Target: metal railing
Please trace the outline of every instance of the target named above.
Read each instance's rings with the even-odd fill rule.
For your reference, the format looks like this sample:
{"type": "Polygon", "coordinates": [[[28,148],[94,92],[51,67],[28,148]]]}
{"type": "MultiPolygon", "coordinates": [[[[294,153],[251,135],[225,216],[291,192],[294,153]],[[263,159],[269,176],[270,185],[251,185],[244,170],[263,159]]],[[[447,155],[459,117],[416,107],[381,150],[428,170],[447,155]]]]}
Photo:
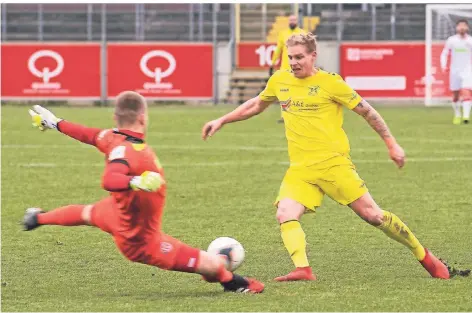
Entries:
{"type": "Polygon", "coordinates": [[[107,4],[103,15],[101,4],[2,4],[2,41],[30,40],[47,41],[80,40],[95,41],[102,39],[101,18],[106,15],[107,21],[105,30],[108,40],[160,41],[213,41],[213,35],[219,41],[230,41],[231,28],[229,24],[231,8],[231,4],[170,4],[148,3],[144,4],[107,4]],[[217,34],[212,33],[214,23],[219,29],[217,34]]]}
{"type": "Polygon", "coordinates": [[[324,4],[312,3],[290,4],[208,4],[195,3],[177,4],[148,3],[144,4],[107,4],[103,16],[101,4],[23,4],[2,4],[2,41],[35,40],[42,41],[75,40],[100,41],[102,37],[101,18],[106,15],[107,19],[105,31],[107,40],[163,41],[252,41],[266,41],[270,33],[275,31],[276,17],[291,14],[298,14],[300,27],[306,27],[307,17],[319,17],[319,23],[314,30],[320,40],[344,41],[349,40],[424,40],[425,5],[421,4],[324,4]],[[218,30],[216,35],[213,31],[215,24],[218,30]]]}

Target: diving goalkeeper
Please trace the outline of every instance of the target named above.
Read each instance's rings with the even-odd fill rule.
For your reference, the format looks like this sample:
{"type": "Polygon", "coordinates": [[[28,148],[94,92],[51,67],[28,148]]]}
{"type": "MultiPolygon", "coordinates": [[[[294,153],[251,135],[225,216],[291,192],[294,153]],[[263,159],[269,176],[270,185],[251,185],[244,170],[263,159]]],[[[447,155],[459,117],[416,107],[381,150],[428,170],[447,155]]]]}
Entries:
{"type": "Polygon", "coordinates": [[[30,231],[44,225],[56,225],[69,226],[90,225],[98,228],[112,235],[115,243],[121,253],[131,261],[158,267],[167,270],[201,274],[206,281],[221,283],[225,291],[259,293],[264,290],[264,285],[255,279],[242,277],[227,270],[227,265],[231,258],[230,250],[224,256],[216,255],[191,247],[161,231],[161,225],[166,195],[166,185],[163,169],[156,155],[144,140],[148,122],[147,104],[142,96],[134,92],[122,92],[116,99],[114,115],[117,128],[109,129],[90,128],[57,118],[52,112],[40,106],[34,106],[34,110],[30,110],[34,125],[42,130],[55,129],[81,142],[94,146],[105,155],[105,168],[102,180],[102,188],[110,192],[110,196],[93,204],[84,205],[80,204],[70,205],[45,212],[39,208],[28,208],[24,217],[24,229],[30,231]]]}

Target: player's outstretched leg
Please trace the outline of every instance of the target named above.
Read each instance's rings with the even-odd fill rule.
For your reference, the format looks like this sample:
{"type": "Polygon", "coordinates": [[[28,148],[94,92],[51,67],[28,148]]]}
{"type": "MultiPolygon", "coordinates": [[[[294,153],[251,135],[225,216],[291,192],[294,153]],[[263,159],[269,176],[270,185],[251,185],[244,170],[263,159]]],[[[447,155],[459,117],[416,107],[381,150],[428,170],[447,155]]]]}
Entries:
{"type": "Polygon", "coordinates": [[[67,205],[69,206],[62,207],[46,212],[39,208],[28,208],[25,213],[23,220],[24,230],[29,231],[34,229],[42,225],[53,225],[72,226],[87,225],[82,216],[85,205],[67,205]]]}
{"type": "Polygon", "coordinates": [[[360,217],[372,225],[375,226],[381,230],[389,237],[409,248],[422,265],[430,274],[433,278],[450,279],[450,274],[446,265],[444,264],[430,252],[420,244],[418,240],[408,227],[394,214],[390,212],[381,210],[368,192],[360,198],[353,202],[349,205],[360,217]]]}
{"type": "Polygon", "coordinates": [[[154,238],[149,238],[144,246],[138,247],[134,244],[120,238],[119,234],[115,236],[115,241],[119,249],[125,257],[132,261],[154,266],[167,270],[191,273],[201,274],[206,282],[219,282],[223,287],[225,291],[241,293],[261,293],[264,289],[264,284],[252,278],[243,277],[233,273],[227,269],[231,260],[231,251],[227,251],[226,255],[217,255],[206,252],[190,246],[166,234],[161,233],[154,238]]]}
{"type": "Polygon", "coordinates": [[[281,234],[283,242],[296,268],[296,269],[286,275],[274,278],[277,281],[282,282],[287,281],[310,280],[316,280],[316,276],[312,272],[312,270],[309,264],[306,252],[306,243],[305,234],[299,221],[306,208],[302,204],[290,199],[283,199],[278,204],[277,215],[277,219],[280,224],[281,234]]]}
{"type": "Polygon", "coordinates": [[[226,269],[228,262],[231,262],[231,252],[227,250],[227,254],[218,256],[219,255],[214,255],[204,251],[199,251],[199,263],[196,269],[196,272],[202,275],[205,281],[212,282],[220,282],[224,289],[223,291],[245,293],[262,293],[265,285],[253,278],[243,277],[231,272],[226,269]]]}
{"type": "Polygon", "coordinates": [[[460,99],[459,98],[459,91],[453,91],[453,101],[452,105],[454,112],[453,124],[456,125],[457,125],[461,124],[462,104],[460,99]]]}
{"type": "Polygon", "coordinates": [[[40,225],[37,220],[37,218],[38,214],[43,213],[45,212],[42,209],[38,208],[28,208],[25,213],[23,220],[23,222],[24,230],[29,231],[34,229],[40,226],[40,225]]]}
{"type": "Polygon", "coordinates": [[[30,208],[26,210],[23,221],[24,229],[28,231],[32,230],[42,225],[50,225],[73,226],[87,225],[99,228],[103,231],[112,234],[118,228],[119,224],[117,212],[118,212],[115,206],[113,197],[109,196],[93,204],[85,205],[70,205],[58,208],[45,212],[39,208],[30,208]]]}

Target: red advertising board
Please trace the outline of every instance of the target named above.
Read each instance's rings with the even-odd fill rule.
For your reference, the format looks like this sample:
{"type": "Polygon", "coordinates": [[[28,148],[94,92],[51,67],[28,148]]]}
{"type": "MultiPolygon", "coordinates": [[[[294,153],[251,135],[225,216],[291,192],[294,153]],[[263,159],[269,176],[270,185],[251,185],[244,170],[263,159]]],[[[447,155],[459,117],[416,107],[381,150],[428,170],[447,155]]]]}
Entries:
{"type": "Polygon", "coordinates": [[[2,99],[39,99],[43,98],[64,99],[82,98],[87,99],[100,98],[100,44],[82,43],[78,44],[69,43],[1,43],[1,60],[2,64],[1,75],[1,93],[2,99]]]}
{"type": "Polygon", "coordinates": [[[117,43],[108,45],[108,96],[112,98],[124,90],[133,90],[148,98],[165,99],[208,99],[213,97],[213,46],[209,44],[172,44],[150,43],[117,43]]]}
{"type": "MultiPolygon", "coordinates": [[[[425,96],[425,44],[416,42],[410,43],[405,43],[350,43],[342,44],[341,51],[340,73],[348,83],[364,97],[421,98],[425,96]]],[[[432,97],[445,97],[449,95],[448,87],[449,83],[448,75],[441,72],[439,61],[442,48],[442,44],[435,44],[432,50],[433,59],[432,74],[432,97]]]]}
{"type": "Polygon", "coordinates": [[[237,60],[236,64],[239,69],[260,69],[269,68],[272,64],[271,60],[274,52],[276,48],[276,44],[272,43],[258,42],[240,42],[237,47],[237,60]]]}

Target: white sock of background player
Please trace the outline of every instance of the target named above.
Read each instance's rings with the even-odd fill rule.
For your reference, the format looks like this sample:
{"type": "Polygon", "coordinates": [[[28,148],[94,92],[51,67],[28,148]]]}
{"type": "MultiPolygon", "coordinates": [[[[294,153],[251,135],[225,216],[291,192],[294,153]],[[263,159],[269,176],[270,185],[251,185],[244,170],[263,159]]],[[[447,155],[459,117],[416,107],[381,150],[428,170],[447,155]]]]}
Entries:
{"type": "Polygon", "coordinates": [[[465,119],[469,119],[470,117],[471,108],[472,104],[472,100],[470,99],[465,99],[462,103],[463,109],[463,113],[462,117],[465,119]]]}
{"type": "MultiPolygon", "coordinates": [[[[454,111],[455,117],[461,117],[462,114],[461,109],[462,104],[460,100],[457,101],[452,103],[452,106],[454,111]]],[[[470,113],[470,108],[469,111],[470,113]]]]}

